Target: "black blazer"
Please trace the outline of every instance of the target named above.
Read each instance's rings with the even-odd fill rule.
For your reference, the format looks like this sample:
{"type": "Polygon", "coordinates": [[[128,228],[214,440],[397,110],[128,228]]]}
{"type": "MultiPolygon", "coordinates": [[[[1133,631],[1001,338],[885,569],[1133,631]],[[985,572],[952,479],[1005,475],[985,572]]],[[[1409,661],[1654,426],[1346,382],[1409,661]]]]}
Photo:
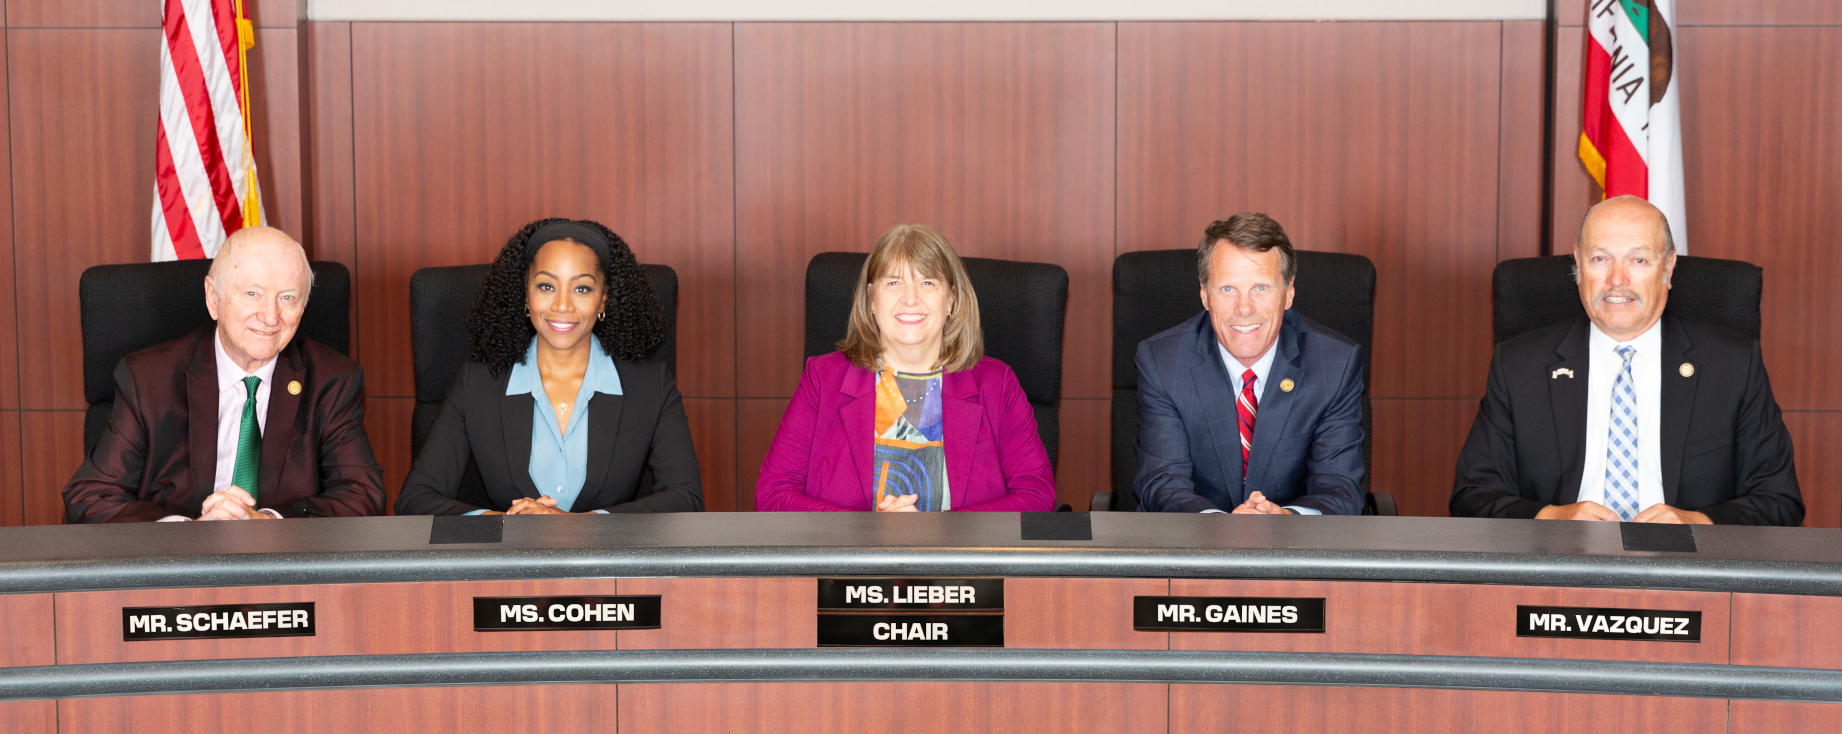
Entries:
{"type": "MultiPolygon", "coordinates": [[[[1662,321],[1663,372],[1660,393],[1660,460],[1665,504],[1706,514],[1717,524],[1799,526],[1805,513],[1794,468],[1792,444],[1763,366],[1759,343],[1728,331],[1665,315],[1662,321]],[[1693,374],[1685,377],[1678,366],[1693,364],[1693,374]]],[[[1533,518],[1544,506],[1576,503],[1584,466],[1590,323],[1584,316],[1507,340],[1496,347],[1483,400],[1458,462],[1449,508],[1451,516],[1533,518]],[[1555,374],[1560,368],[1572,370],[1573,377],[1555,374]]]]}
{"type": "MultiPolygon", "coordinates": [[[[541,497],[528,473],[535,398],[531,394],[505,395],[511,369],[494,378],[485,364],[469,360],[448,390],[422,451],[412,467],[395,507],[398,515],[454,515],[480,509],[507,510],[518,497],[541,497]],[[470,459],[477,465],[493,507],[481,509],[455,499],[470,459]]],[[[699,470],[681,397],[665,363],[614,360],[624,395],[595,394],[589,402],[587,479],[571,511],[648,512],[691,512],[704,510],[699,470]],[[648,486],[640,486],[649,472],[648,486]]]]}

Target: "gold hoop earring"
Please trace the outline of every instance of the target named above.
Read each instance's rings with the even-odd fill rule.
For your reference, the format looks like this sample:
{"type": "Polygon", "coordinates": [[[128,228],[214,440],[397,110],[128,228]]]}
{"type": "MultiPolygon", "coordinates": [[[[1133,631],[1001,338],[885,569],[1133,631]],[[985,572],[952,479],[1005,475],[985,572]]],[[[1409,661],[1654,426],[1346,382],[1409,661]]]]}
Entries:
{"type": "Polygon", "coordinates": [[[605,311],[603,311],[597,314],[597,321],[605,320],[605,311]]]}

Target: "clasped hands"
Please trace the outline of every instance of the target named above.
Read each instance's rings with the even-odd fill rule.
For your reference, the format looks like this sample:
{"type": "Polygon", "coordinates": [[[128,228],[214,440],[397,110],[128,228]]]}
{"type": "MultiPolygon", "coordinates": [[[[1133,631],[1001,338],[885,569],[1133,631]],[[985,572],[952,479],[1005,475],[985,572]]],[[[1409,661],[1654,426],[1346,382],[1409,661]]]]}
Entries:
{"type": "Polygon", "coordinates": [[[203,501],[199,521],[238,520],[263,520],[276,519],[272,515],[257,510],[255,500],[244,490],[234,485],[225,490],[215,492],[203,501]]]}
{"type": "Polygon", "coordinates": [[[1296,514],[1295,512],[1270,501],[1261,492],[1256,490],[1250,494],[1247,501],[1232,510],[1232,514],[1296,514]]]}
{"type": "Polygon", "coordinates": [[[480,514],[490,515],[513,514],[571,514],[568,512],[557,508],[555,499],[549,496],[540,496],[539,498],[533,499],[521,497],[515,500],[506,512],[488,511],[480,514]]]}
{"type": "MultiPolygon", "coordinates": [[[[1590,500],[1564,505],[1552,505],[1542,508],[1535,519],[1550,520],[1619,521],[1617,513],[1601,504],[1590,500]]],[[[1711,519],[1703,513],[1675,508],[1659,502],[1641,511],[1633,518],[1631,522],[1666,524],[1712,524],[1711,519]]]]}

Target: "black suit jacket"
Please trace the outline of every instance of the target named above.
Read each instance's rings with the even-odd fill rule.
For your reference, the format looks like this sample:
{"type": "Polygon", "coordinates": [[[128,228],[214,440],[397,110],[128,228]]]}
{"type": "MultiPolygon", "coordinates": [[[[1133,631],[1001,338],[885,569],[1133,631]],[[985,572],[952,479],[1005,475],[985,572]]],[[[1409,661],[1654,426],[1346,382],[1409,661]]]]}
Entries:
{"type": "MultiPolygon", "coordinates": [[[[114,370],[116,396],[107,427],[91,454],[63,490],[69,523],[152,521],[172,514],[198,518],[203,501],[213,493],[217,455],[218,388],[213,324],[188,336],[127,355],[114,370]]],[[[258,471],[257,507],[276,510],[285,517],[382,515],[384,502],[382,476],[363,426],[363,372],[359,365],[335,350],[298,335],[277,356],[258,471]],[[287,388],[297,381],[303,388],[298,394],[287,388]]]]}
{"type": "MultiPolygon", "coordinates": [[[[580,513],[599,509],[611,512],[691,512],[704,510],[701,481],[682,400],[665,363],[614,360],[624,395],[594,394],[589,403],[587,479],[571,510],[580,513]],[[647,486],[642,486],[642,476],[651,475],[647,486]]],[[[446,395],[424,447],[413,466],[395,506],[398,515],[454,515],[480,509],[507,510],[518,497],[541,497],[529,475],[534,398],[531,394],[505,395],[511,369],[494,378],[483,363],[468,361],[446,395]],[[493,507],[479,508],[455,499],[470,460],[477,465],[493,507]]]]}
{"type": "Polygon", "coordinates": [[[1287,310],[1275,346],[1277,352],[1259,397],[1250,457],[1252,469],[1243,473],[1236,394],[1207,311],[1140,343],[1136,359],[1139,376],[1138,474],[1134,484],[1140,511],[1197,512],[1213,509],[1232,511],[1257,489],[1278,505],[1311,507],[1325,514],[1360,514],[1363,506],[1361,404],[1364,356],[1359,345],[1295,312],[1287,310]],[[1279,387],[1288,379],[1294,384],[1290,392],[1279,387]]]}
{"type": "MultiPolygon", "coordinates": [[[[1665,315],[1661,323],[1663,357],[1660,396],[1660,460],[1665,504],[1707,514],[1715,523],[1797,526],[1805,515],[1793,464],[1792,444],[1771,390],[1758,343],[1731,332],[1665,315]],[[1680,374],[1683,363],[1693,365],[1693,375],[1680,374]]],[[[1484,398],[1458,462],[1449,510],[1452,516],[1532,518],[1545,506],[1576,503],[1585,461],[1590,323],[1585,316],[1510,339],[1496,346],[1484,398]],[[1555,372],[1571,369],[1573,377],[1555,372]]]]}

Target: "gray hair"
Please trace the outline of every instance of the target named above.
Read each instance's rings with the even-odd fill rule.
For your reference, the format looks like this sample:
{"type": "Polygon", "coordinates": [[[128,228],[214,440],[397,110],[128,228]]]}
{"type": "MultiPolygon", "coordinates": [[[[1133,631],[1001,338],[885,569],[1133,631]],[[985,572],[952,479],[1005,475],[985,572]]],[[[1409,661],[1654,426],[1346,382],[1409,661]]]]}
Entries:
{"type": "Polygon", "coordinates": [[[212,262],[208,275],[212,280],[217,293],[221,298],[223,281],[219,270],[234,260],[240,250],[249,245],[267,239],[275,239],[286,242],[299,257],[308,274],[307,284],[300,301],[305,304],[310,297],[314,281],[314,274],[309,260],[301,245],[281,230],[269,227],[246,227],[231,234],[219,249],[212,262]]]}

